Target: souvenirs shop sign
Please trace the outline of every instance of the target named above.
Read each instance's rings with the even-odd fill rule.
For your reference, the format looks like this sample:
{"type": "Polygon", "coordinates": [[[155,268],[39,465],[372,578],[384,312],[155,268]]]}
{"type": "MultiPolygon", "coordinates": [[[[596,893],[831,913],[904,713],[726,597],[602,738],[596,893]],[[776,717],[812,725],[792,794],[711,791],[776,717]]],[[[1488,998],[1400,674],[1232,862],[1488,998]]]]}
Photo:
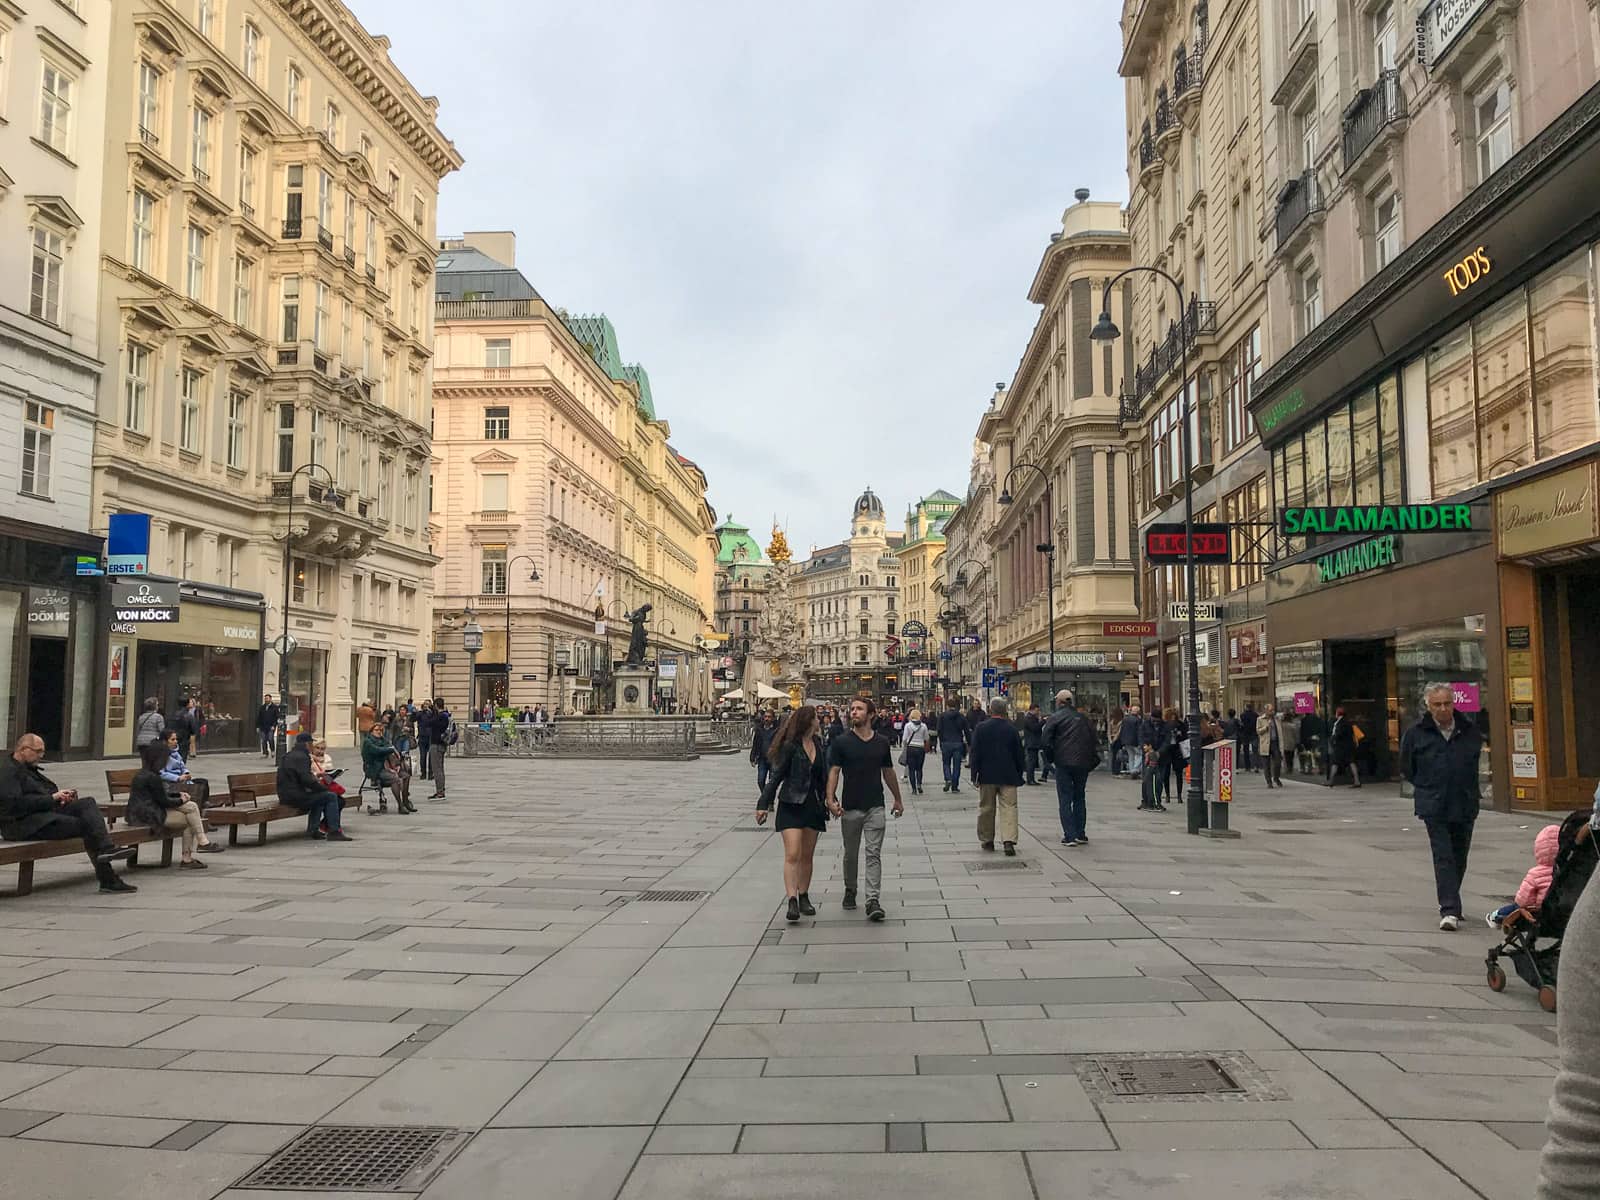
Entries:
{"type": "Polygon", "coordinates": [[[1381,535],[1331,552],[1316,559],[1319,583],[1326,584],[1356,575],[1394,565],[1399,559],[1399,539],[1393,535],[1381,535]]]}
{"type": "Polygon", "coordinates": [[[1286,507],[1281,511],[1282,531],[1285,536],[1301,536],[1309,534],[1375,533],[1426,533],[1470,531],[1475,528],[1470,504],[1414,504],[1323,507],[1286,507]]]}

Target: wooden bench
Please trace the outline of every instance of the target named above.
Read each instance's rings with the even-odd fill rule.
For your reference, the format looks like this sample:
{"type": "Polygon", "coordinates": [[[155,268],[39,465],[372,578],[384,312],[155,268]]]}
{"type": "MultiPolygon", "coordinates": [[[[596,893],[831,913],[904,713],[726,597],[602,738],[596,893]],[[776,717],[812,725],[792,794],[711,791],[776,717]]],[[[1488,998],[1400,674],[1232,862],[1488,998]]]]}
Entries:
{"type": "Polygon", "coordinates": [[[137,768],[117,770],[106,770],[105,775],[108,800],[97,803],[109,826],[114,826],[117,820],[125,819],[127,803],[132,781],[138,770],[137,768]]]}
{"type": "MultiPolygon", "coordinates": [[[[18,886],[14,891],[0,895],[19,897],[28,895],[32,890],[35,862],[46,859],[84,854],[82,838],[0,842],[0,866],[16,865],[18,869],[18,886]]],[[[111,831],[112,842],[119,847],[134,847],[134,855],[128,861],[130,867],[137,865],[139,846],[159,840],[162,844],[162,866],[170,866],[172,859],[174,834],[155,834],[145,829],[126,829],[111,831]]]]}
{"type": "MultiPolygon", "coordinates": [[[[253,825],[257,827],[257,844],[265,844],[268,822],[295,817],[305,819],[306,812],[276,801],[276,772],[241,773],[228,775],[228,801],[226,805],[208,807],[205,812],[206,819],[219,826],[229,826],[229,846],[238,846],[240,827],[253,825]]],[[[347,795],[342,798],[342,807],[348,807],[356,801],[354,797],[347,795]]]]}

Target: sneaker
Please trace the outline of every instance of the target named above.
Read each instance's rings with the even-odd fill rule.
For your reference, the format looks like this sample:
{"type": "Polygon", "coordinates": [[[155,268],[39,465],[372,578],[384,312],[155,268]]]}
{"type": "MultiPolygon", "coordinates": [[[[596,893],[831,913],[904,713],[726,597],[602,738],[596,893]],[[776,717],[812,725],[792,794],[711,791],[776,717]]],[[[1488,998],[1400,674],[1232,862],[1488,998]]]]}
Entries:
{"type": "Polygon", "coordinates": [[[126,883],[121,877],[113,875],[110,879],[100,883],[99,889],[100,893],[132,893],[138,890],[137,886],[126,883]]]}
{"type": "Polygon", "coordinates": [[[326,836],[326,840],[342,842],[349,842],[355,840],[341,830],[330,831],[326,836]]]}
{"type": "Polygon", "coordinates": [[[1078,846],[1085,846],[1089,844],[1089,839],[1085,836],[1080,836],[1072,843],[1078,846]]]}
{"type": "Polygon", "coordinates": [[[186,861],[182,860],[178,863],[179,869],[207,869],[207,863],[195,859],[186,861]]]}
{"type": "Polygon", "coordinates": [[[947,780],[943,786],[943,791],[947,793],[951,791],[951,786],[947,780]]]}
{"type": "Polygon", "coordinates": [[[1439,925],[1440,931],[1456,932],[1460,927],[1460,918],[1453,915],[1446,915],[1441,918],[1439,925]]]}
{"type": "Polygon", "coordinates": [[[131,858],[135,854],[135,849],[131,847],[119,847],[110,844],[96,851],[94,858],[97,863],[107,863],[131,858]]]}
{"type": "Polygon", "coordinates": [[[980,847],[982,850],[992,852],[995,848],[994,842],[990,841],[985,842],[981,842],[980,847]]]}
{"type": "Polygon", "coordinates": [[[874,922],[881,922],[885,917],[884,911],[877,899],[874,897],[867,900],[865,909],[868,919],[874,922]]]}
{"type": "Polygon", "coordinates": [[[847,889],[842,900],[841,907],[848,910],[853,910],[857,907],[856,892],[852,889],[847,889]]]}
{"type": "Polygon", "coordinates": [[[207,842],[196,847],[197,852],[202,853],[218,853],[225,852],[226,847],[218,842],[207,842]]]}
{"type": "Polygon", "coordinates": [[[798,898],[799,910],[802,916],[816,916],[816,910],[809,898],[808,893],[801,893],[798,898]]]}
{"type": "Polygon", "coordinates": [[[1060,844],[1067,846],[1076,845],[1073,840],[1066,837],[1060,838],[1060,844]]]}
{"type": "Polygon", "coordinates": [[[789,897],[787,901],[787,907],[785,916],[785,920],[791,923],[797,922],[800,918],[800,913],[797,897],[789,897]]]}
{"type": "Polygon", "coordinates": [[[1005,842],[1003,847],[1005,856],[1011,857],[1015,857],[1016,854],[1015,843],[1011,842],[1005,842]]]}
{"type": "Polygon", "coordinates": [[[1489,928],[1498,930],[1501,926],[1498,909],[1489,912],[1485,917],[1485,923],[1489,928]]]}

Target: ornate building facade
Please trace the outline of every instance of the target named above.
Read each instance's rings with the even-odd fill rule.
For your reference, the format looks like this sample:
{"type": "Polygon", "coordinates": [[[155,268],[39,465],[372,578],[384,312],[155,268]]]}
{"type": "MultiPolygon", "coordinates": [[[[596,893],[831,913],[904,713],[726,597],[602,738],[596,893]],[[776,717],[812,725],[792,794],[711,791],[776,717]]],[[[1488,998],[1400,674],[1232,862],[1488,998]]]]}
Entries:
{"type": "Polygon", "coordinates": [[[900,692],[925,699],[933,694],[939,663],[938,617],[943,593],[934,586],[942,579],[946,521],[961,506],[959,498],[940,488],[911,505],[906,512],[904,539],[895,552],[900,565],[901,615],[900,692]]]}
{"type": "Polygon", "coordinates": [[[813,698],[838,701],[866,691],[882,703],[899,693],[900,637],[900,565],[896,554],[904,535],[887,530],[884,505],[869,486],[857,499],[852,507],[850,537],[842,543],[813,552],[800,567],[800,581],[794,592],[807,634],[807,694],[813,698]]]}
{"type": "MultiPolygon", "coordinates": [[[[137,696],[201,693],[216,724],[245,734],[261,689],[284,692],[295,720],[339,745],[353,740],[355,704],[410,697],[424,652],[434,559],[422,503],[428,465],[435,207],[439,180],[462,161],[435,123],[437,100],[421,95],[389,58],[387,39],[369,34],[340,0],[217,4],[157,0],[145,5],[115,4],[105,75],[110,115],[103,189],[93,217],[100,221],[99,342],[105,369],[97,393],[92,520],[102,530],[113,512],[152,514],[151,570],[183,582],[185,615],[171,642],[128,632],[113,635],[110,653],[128,658],[137,696]],[[286,661],[263,646],[287,632],[294,646],[286,661]]],[[[107,713],[105,749],[131,750],[132,720],[107,713]]]]}
{"type": "Polygon", "coordinates": [[[766,599],[765,583],[772,564],[750,533],[749,528],[737,522],[731,514],[716,528],[714,638],[721,652],[720,682],[726,685],[725,690],[740,687],[745,677],[747,658],[760,635],[766,599]]]}

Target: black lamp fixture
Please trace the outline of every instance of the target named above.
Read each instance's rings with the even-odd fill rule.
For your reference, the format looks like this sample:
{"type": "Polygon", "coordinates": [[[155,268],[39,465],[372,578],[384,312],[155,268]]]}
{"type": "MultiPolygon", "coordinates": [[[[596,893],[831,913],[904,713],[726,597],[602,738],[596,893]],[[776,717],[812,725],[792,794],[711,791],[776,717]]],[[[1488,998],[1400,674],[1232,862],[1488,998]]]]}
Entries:
{"type": "Polygon", "coordinates": [[[1090,341],[1103,342],[1116,341],[1121,335],[1120,330],[1113,321],[1108,310],[1103,309],[1089,334],[1090,341]]]}

